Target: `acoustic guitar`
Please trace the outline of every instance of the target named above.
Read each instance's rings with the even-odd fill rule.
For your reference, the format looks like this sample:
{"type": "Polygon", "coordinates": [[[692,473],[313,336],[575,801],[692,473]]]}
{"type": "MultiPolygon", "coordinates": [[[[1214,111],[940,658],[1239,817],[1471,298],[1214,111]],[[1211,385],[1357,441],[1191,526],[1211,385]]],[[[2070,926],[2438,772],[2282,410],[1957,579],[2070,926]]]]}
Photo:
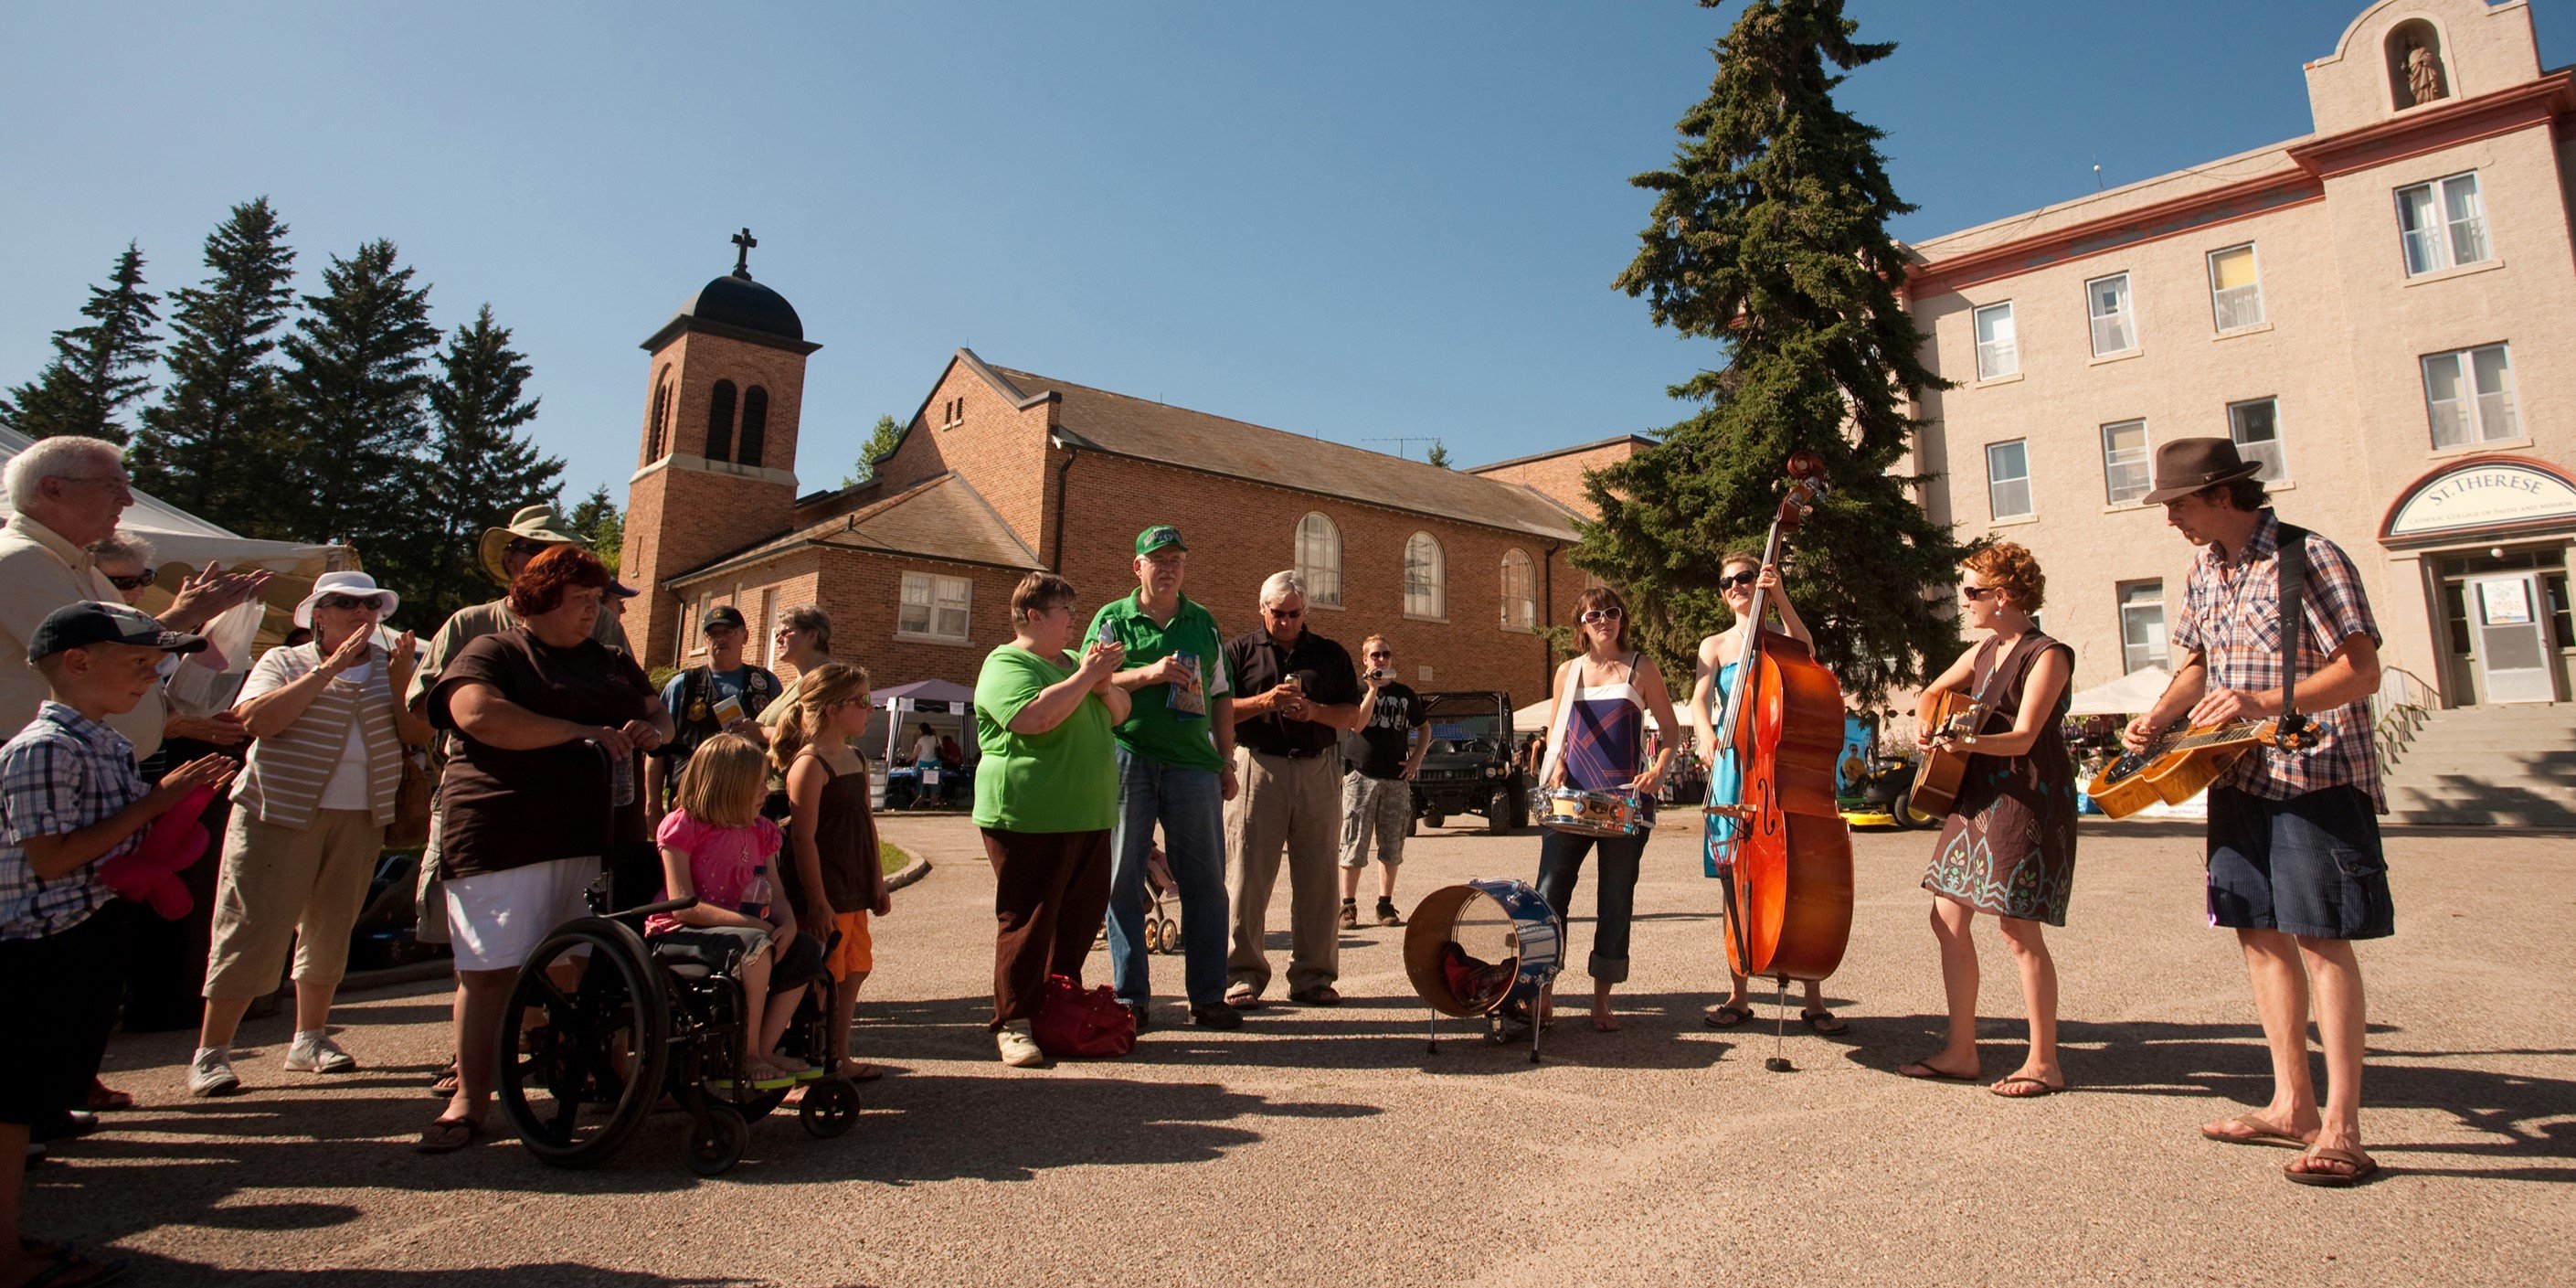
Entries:
{"type": "Polygon", "coordinates": [[[2237,760],[2260,744],[2296,749],[2308,741],[2306,734],[2281,735],[2279,718],[2262,718],[2169,731],[2143,751],[2121,755],[2097,774],[2085,791],[2109,818],[2123,818],[2158,801],[2178,805],[2203,791],[2237,760]]]}
{"type": "Polygon", "coordinates": [[[1948,814],[1964,784],[1970,752],[1956,747],[1957,739],[1975,733],[1989,715],[1986,706],[1960,690],[1943,690],[1930,695],[1931,709],[1925,723],[1926,733],[1936,744],[1923,754],[1907,805],[1914,812],[1936,820],[1948,814]]]}

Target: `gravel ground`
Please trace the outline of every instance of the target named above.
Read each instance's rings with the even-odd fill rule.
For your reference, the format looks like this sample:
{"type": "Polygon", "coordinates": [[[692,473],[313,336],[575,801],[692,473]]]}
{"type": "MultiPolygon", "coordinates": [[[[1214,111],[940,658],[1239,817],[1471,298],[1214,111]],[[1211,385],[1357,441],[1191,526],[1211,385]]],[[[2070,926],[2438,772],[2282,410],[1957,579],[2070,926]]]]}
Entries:
{"type": "MultiPolygon", "coordinates": [[[[131,1256],[144,1284],[593,1284],[1666,1284],[1678,1281],[1904,1283],[2564,1284],[2576,1208],[2576,973],[2569,948],[2576,851],[2566,838],[2504,831],[2391,832],[2399,936],[2363,946],[2372,1021],[2365,1134],[2388,1175],[2353,1192],[2292,1187],[2278,1175],[2288,1152],[2203,1143],[2195,1126],[2264,1099],[2268,1069],[2233,940],[2203,925],[2196,824],[2087,824],[2070,927],[2056,933],[2072,1094],[2008,1103],[1973,1085],[1913,1083],[1890,1070],[1935,1044],[1943,1001],[1919,878],[1924,834],[1861,834],[1854,945],[1827,995],[1853,1026],[1844,1038],[1788,1037],[1795,1074],[1766,1073],[1772,1023],[1719,1033],[1698,1018],[1722,978],[1712,884],[1699,877],[1693,829],[1674,817],[1649,850],[1622,1033],[1594,1034],[1573,1014],[1549,1035],[1546,1062],[1459,1037],[1427,1055],[1395,928],[1344,933],[1340,1009],[1263,1008],[1236,1034],[1158,1028],[1130,1059],[1017,1071],[998,1065],[988,1038],[991,880],[967,822],[892,819],[888,838],[936,865],[876,930],[880,968],[861,1007],[860,1054],[891,1067],[850,1136],[815,1142],[783,1118],[758,1125],[739,1169],[702,1182],[681,1161],[681,1117],[658,1116],[606,1167],[575,1173],[542,1167],[508,1137],[444,1158],[417,1157],[408,1144],[437,1109],[421,1088],[446,1043],[447,993],[431,982],[357,996],[339,1012],[363,1071],[329,1080],[280,1072],[286,1020],[248,1025],[241,1096],[193,1102],[180,1089],[188,1036],[120,1037],[108,1076],[144,1102],[30,1177],[25,1228],[131,1256]]],[[[1414,840],[1399,905],[1468,876],[1532,876],[1538,839],[1448,830],[1414,840]]],[[[2018,979],[1989,925],[1984,927],[1986,1072],[1999,1077],[2021,1058],[2018,979]]],[[[1589,894],[1578,894],[1566,986],[1583,992],[1589,894]]],[[[1286,882],[1270,921],[1284,972],[1286,882]]],[[[1156,980],[1177,988],[1180,959],[1163,957],[1156,980]]]]}

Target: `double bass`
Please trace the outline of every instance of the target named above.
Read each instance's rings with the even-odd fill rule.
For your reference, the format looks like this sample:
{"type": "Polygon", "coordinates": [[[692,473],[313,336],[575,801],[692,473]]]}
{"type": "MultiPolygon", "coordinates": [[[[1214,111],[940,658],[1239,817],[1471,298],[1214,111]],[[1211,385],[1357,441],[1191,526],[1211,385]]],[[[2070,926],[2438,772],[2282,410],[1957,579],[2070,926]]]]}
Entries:
{"type": "MultiPolygon", "coordinates": [[[[1750,624],[1734,682],[1713,725],[1717,750],[1706,814],[1706,854],[1711,872],[1724,882],[1729,966],[1745,977],[1821,982],[1838,967],[1847,944],[1853,909],[1853,863],[1848,826],[1836,806],[1835,773],[1843,739],[1845,710],[1839,683],[1801,641],[1764,627],[1765,591],[1757,584],[1748,610],[1750,624]]],[[[1765,543],[1763,565],[1778,566],[1788,536],[1798,530],[1824,486],[1822,458],[1801,449],[1785,465],[1790,480],[1765,543]]]]}

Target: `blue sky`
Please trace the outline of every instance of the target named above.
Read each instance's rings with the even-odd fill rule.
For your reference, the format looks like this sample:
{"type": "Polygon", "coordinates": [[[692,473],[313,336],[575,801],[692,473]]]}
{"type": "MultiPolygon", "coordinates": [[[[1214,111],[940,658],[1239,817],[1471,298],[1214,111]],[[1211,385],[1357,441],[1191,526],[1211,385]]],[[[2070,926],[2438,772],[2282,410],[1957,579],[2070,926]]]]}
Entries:
{"type": "MultiPolygon", "coordinates": [[[[141,241],[158,291],[196,280],[202,237],[231,203],[266,193],[291,225],[307,290],[327,256],[387,236],[420,271],[445,328],[488,301],[533,360],[540,443],[568,460],[572,494],[606,481],[621,500],[642,411],[645,336],[731,259],[734,228],[755,230],[754,274],[795,302],[814,341],[798,470],[808,488],[834,486],[878,413],[910,414],[957,345],[1000,364],[1415,457],[1436,436],[1463,465],[1671,423],[1685,412],[1662,391],[1716,357],[1650,326],[1643,305],[1611,290],[1651,203],[1625,179],[1670,159],[1673,119],[1707,90],[1710,44],[1733,16],[1675,0],[1542,3],[530,5],[16,4],[0,17],[13,71],[0,85],[0,383],[26,381],[127,238],[141,241]]],[[[2151,175],[2307,132],[2302,61],[2328,53],[2363,0],[2173,0],[2118,5],[2031,0],[1851,0],[1863,34],[1901,47],[1847,83],[1842,101],[1881,128],[1898,191],[1923,208],[1896,229],[1919,239],[2073,196],[2151,175]]],[[[2547,66],[2576,56],[2558,0],[2535,14],[2547,66]]]]}

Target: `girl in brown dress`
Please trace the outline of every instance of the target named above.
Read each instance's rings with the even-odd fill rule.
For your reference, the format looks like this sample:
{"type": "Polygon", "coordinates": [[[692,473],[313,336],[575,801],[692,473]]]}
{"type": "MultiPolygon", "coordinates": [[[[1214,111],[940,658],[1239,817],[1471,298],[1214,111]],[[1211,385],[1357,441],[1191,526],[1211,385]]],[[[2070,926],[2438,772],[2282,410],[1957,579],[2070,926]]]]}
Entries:
{"type": "Polygon", "coordinates": [[[865,669],[827,661],[799,675],[796,703],[771,735],[770,757],[784,773],[790,813],[787,830],[793,861],[787,868],[800,919],[829,949],[826,965],[833,982],[828,1011],[830,1060],[821,1062],[838,1076],[857,1081],[875,1080],[882,1071],[849,1055],[849,1036],[858,993],[874,967],[870,915],[887,916],[891,906],[870,806],[871,785],[868,765],[851,744],[866,728],[872,697],[865,669]]]}
{"type": "MultiPolygon", "coordinates": [[[[2030,1051],[2019,1069],[1989,1087],[1994,1094],[2017,1098],[2043,1096],[2066,1087],[2056,1044],[2057,979],[2041,927],[2064,925],[2075,855],[2077,802],[2074,769],[2060,730],[2069,696],[2072,650],[2034,629],[2030,616],[2042,606],[2045,576],[2026,548],[1999,542],[1967,559],[1960,592],[1963,623],[1989,632],[1928,686],[1918,718],[1927,716],[1933,695],[1944,690],[1984,696],[1991,710],[1979,728],[1952,743],[1972,752],[1958,798],[1949,813],[1922,885],[1933,893],[1931,920],[1940,948],[1948,1010],[1947,1040],[1940,1051],[1897,1070],[1908,1077],[1971,1080],[1981,1075],[1975,1032],[1979,971],[1970,927],[1978,911],[1996,916],[2019,970],[2029,1016],[2030,1051]]],[[[1926,719],[1916,741],[1926,751],[1934,745],[1926,719]]]]}

